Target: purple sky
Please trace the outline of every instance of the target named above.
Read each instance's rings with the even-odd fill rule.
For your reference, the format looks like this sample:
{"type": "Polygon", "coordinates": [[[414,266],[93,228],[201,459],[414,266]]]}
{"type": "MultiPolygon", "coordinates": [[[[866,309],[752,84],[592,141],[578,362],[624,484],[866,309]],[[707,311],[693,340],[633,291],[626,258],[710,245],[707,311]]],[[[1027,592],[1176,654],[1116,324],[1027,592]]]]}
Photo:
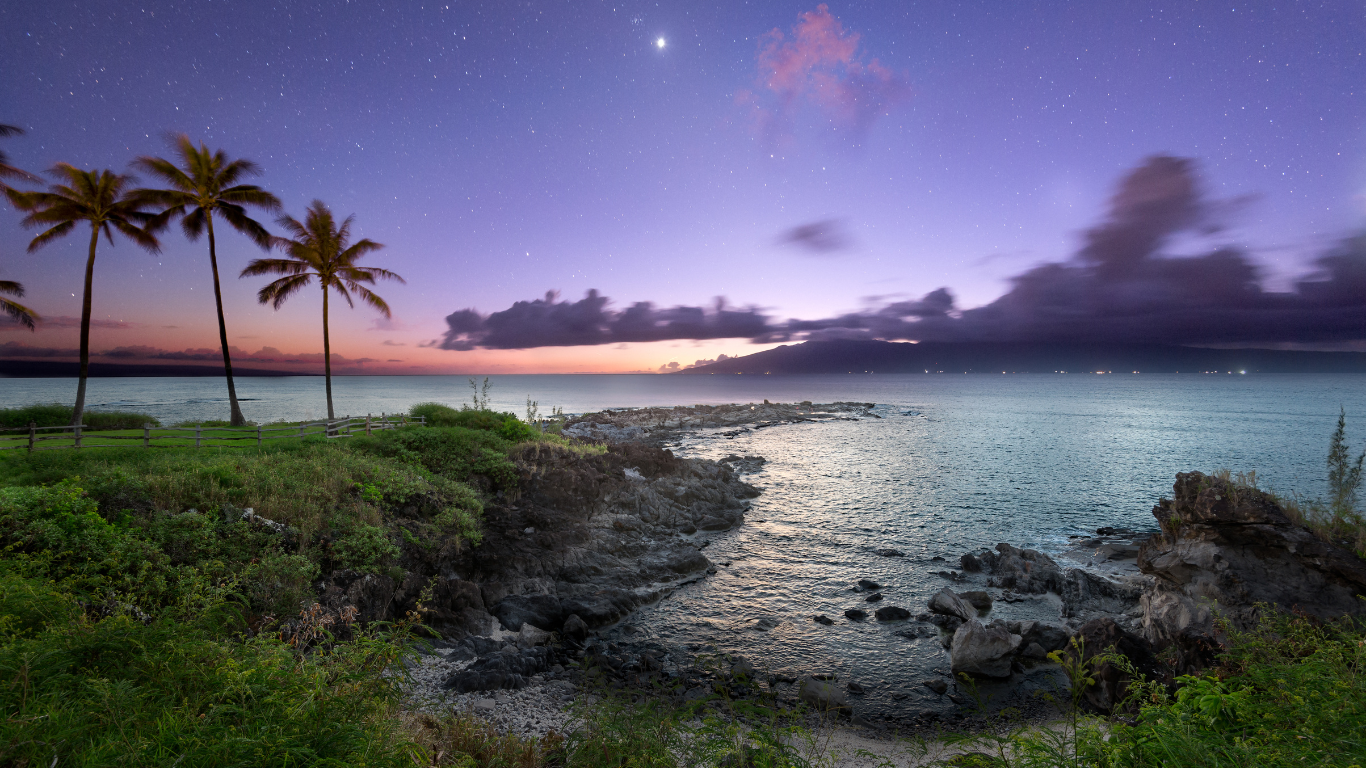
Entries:
{"type": "MultiPolygon", "coordinates": [[[[1033,266],[1073,259],[1094,229],[1124,213],[1109,203],[1122,179],[1155,154],[1185,157],[1202,190],[1200,221],[1163,230],[1161,254],[1194,256],[1230,244],[1241,248],[1269,291],[1289,291],[1317,258],[1360,229],[1366,208],[1366,17],[1360,2],[1262,4],[1220,3],[831,3],[826,13],[813,2],[316,4],[228,2],[9,3],[0,8],[0,122],[23,126],[28,135],[2,140],[13,164],[37,172],[58,162],[123,171],[136,155],[168,153],[162,134],[179,131],[263,166],[262,183],[298,218],[314,197],[356,218],[355,232],[389,246],[367,260],[408,278],[377,289],[395,308],[395,323],[380,327],[371,310],[333,311],[333,338],[346,370],[421,372],[637,370],[759,350],[758,333],[719,339],[636,340],[650,336],[600,334],[596,345],[484,350],[485,330],[462,336],[444,318],[468,307],[474,320],[554,290],[575,303],[594,288],[619,311],[637,302],[709,308],[723,295],[733,307],[758,307],[767,324],[867,315],[947,286],[959,311],[990,304],[1033,266]]],[[[123,243],[101,251],[96,269],[94,350],[125,348],[123,359],[166,359],[164,352],[217,347],[206,247],[171,230],[158,257],[123,243]]],[[[16,211],[0,212],[0,278],[23,281],[31,305],[51,320],[36,334],[5,328],[0,356],[58,354],[74,345],[85,236],[28,255],[16,211]]],[[[313,288],[276,313],[254,301],[262,280],[234,277],[258,251],[241,236],[219,236],[230,341],[264,363],[320,353],[319,298],[313,288]]],[[[708,336],[731,330],[707,313],[703,331],[656,335],[708,336]]],[[[1307,342],[1353,340],[1342,329],[1307,342]]]]}

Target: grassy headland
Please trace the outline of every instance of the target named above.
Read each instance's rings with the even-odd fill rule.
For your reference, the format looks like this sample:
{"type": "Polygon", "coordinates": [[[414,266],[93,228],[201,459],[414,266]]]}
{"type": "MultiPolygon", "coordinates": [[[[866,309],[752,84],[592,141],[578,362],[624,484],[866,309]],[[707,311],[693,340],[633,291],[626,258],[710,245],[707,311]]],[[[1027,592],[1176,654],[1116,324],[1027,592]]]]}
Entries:
{"type": "MultiPolygon", "coordinates": [[[[0,765],[61,765],[652,766],[804,766],[832,764],[835,756],[810,732],[763,702],[729,702],[726,689],[686,707],[636,692],[599,691],[596,703],[582,705],[582,730],[537,742],[498,732],[462,714],[435,716],[404,712],[401,695],[403,662],[421,635],[421,607],[397,621],[362,623],[354,613],[329,611],[317,603],[317,579],[339,569],[394,575],[405,551],[480,546],[485,506],[519,490],[519,459],[530,449],[585,455],[604,451],[534,429],[510,414],[423,404],[412,409],[431,424],[339,440],[283,440],[262,447],[8,451],[0,455],[0,664],[7,685],[0,686],[0,765]]],[[[1105,720],[1074,713],[1060,725],[1012,728],[1009,720],[975,721],[993,735],[887,743],[896,763],[1029,766],[1366,765],[1366,637],[1359,628],[1272,616],[1259,631],[1232,635],[1214,668],[1174,689],[1155,684],[1132,687],[1127,717],[1105,720]]],[[[1090,672],[1085,666],[1072,670],[1079,686],[1090,672]]]]}

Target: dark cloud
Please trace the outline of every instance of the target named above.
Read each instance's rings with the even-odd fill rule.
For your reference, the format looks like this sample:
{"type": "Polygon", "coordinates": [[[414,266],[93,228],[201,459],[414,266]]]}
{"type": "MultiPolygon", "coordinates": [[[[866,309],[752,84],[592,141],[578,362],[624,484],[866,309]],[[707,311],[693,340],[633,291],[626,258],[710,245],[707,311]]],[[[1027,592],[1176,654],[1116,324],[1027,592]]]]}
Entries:
{"type": "Polygon", "coordinates": [[[548,292],[543,299],[516,302],[508,309],[485,316],[472,309],[459,310],[447,316],[448,330],[438,345],[443,349],[464,351],[477,347],[501,349],[612,344],[683,339],[744,338],[761,335],[769,330],[766,319],[755,308],[729,309],[722,298],[711,308],[689,307],[656,308],[651,302],[638,302],[622,310],[607,309],[608,299],[591,289],[584,298],[576,302],[559,301],[556,292],[548,292]]]}
{"type": "MultiPolygon", "coordinates": [[[[219,348],[207,348],[176,350],[169,350],[143,345],[132,345],[91,352],[91,358],[124,361],[166,361],[200,363],[222,363],[222,354],[219,348]]],[[[236,347],[229,347],[234,363],[281,364],[323,364],[323,353],[285,353],[275,348],[266,346],[255,352],[250,352],[236,347]]],[[[0,345],[0,359],[64,358],[75,359],[80,355],[77,349],[37,347],[19,342],[7,342],[0,345]]],[[[332,361],[334,366],[360,365],[380,361],[369,358],[348,358],[333,352],[332,361]]]]}
{"type": "Polygon", "coordinates": [[[712,311],[693,306],[658,309],[644,301],[619,312],[606,309],[609,300],[593,290],[580,302],[557,302],[554,294],[487,316],[465,309],[446,318],[450,329],[439,345],[447,349],[512,348],[688,339],[744,338],[763,343],[839,338],[940,341],[1067,341],[1202,344],[1342,343],[1366,339],[1366,234],[1346,239],[1312,262],[1312,272],[1281,293],[1263,289],[1258,268],[1241,249],[1221,245],[1196,256],[1172,257],[1163,250],[1183,235],[1197,238],[1217,230],[1221,214],[1239,201],[1209,201],[1202,193],[1192,160],[1160,156],[1151,158],[1122,178],[1103,221],[1083,234],[1081,247],[1071,260],[1036,266],[1013,278],[1011,290],[986,306],[957,311],[951,292],[943,287],[915,300],[894,301],[863,311],[825,319],[776,322],[753,308],[728,311],[720,301],[712,311]]]}
{"type": "Polygon", "coordinates": [[[827,219],[798,226],[783,233],[778,240],[781,244],[797,246],[814,253],[825,255],[848,248],[851,241],[841,221],[837,219],[827,219]]]}

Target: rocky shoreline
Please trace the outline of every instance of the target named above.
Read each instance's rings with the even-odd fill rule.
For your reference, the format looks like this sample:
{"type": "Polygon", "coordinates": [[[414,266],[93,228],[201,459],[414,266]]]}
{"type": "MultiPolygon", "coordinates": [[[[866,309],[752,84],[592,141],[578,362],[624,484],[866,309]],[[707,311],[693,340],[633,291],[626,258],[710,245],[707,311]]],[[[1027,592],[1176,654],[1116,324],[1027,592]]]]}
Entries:
{"type": "MultiPolygon", "coordinates": [[[[596,690],[663,690],[683,704],[722,694],[729,698],[761,697],[777,705],[838,714],[874,734],[943,728],[946,718],[936,711],[909,712],[900,720],[871,722],[858,713],[859,685],[814,670],[799,677],[762,673],[762,660],[688,652],[633,638],[617,624],[641,606],[662,599],[679,586],[717,572],[703,552],[712,536],[739,526],[757,490],[740,479],[764,464],[760,456],[729,456],[719,462],[680,458],[654,444],[686,429],[755,429],[785,423],[869,417],[871,403],[758,405],[612,411],[570,421],[564,432],[606,444],[603,455],[556,449],[519,457],[522,493],[489,506],[484,545],[469,551],[438,554],[402,579],[334,577],[324,592],[332,609],[350,604],[376,618],[414,607],[420,586],[436,576],[426,619],[441,635],[413,669],[409,705],[418,711],[463,710],[524,736],[564,730],[572,721],[569,703],[596,690]]],[[[1199,473],[1179,474],[1170,500],[1164,498],[1153,510],[1160,533],[1107,528],[1074,539],[1072,548],[1056,557],[1006,544],[960,556],[957,568],[937,571],[948,584],[919,609],[882,605],[877,583],[850,585],[867,594],[868,610],[852,618],[905,623],[896,634],[941,645],[949,673],[922,683],[954,705],[946,725],[961,729],[986,697],[994,709],[1009,706],[1043,717],[1049,712],[1034,693],[1058,689],[1066,679],[1049,656],[1082,641],[1085,657],[1113,646],[1154,679],[1168,680],[1208,664],[1222,641],[1216,617],[1244,628],[1255,622],[1262,603],[1324,617],[1366,614],[1366,605],[1350,598],[1366,591],[1366,563],[1296,527],[1268,495],[1199,473]],[[1028,606],[1030,619],[993,618],[994,605],[1028,606]],[[960,672],[977,682],[965,687],[960,672]]],[[[1107,663],[1086,698],[1093,710],[1110,713],[1121,699],[1128,679],[1107,663]]]]}

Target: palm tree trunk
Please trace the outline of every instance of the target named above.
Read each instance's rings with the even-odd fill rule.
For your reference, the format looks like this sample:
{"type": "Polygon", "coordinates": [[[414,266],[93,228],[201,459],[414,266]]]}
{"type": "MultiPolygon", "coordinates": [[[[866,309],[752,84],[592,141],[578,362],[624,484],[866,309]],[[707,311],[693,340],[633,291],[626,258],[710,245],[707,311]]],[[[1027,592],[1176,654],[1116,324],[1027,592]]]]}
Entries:
{"type": "Polygon", "coordinates": [[[211,213],[206,211],[210,257],[221,347],[225,368],[228,394],[230,402],[230,425],[235,426],[243,426],[245,421],[237,399],[228,344],[219,277],[216,260],[216,246],[211,213]]]}
{"type": "Polygon", "coordinates": [[[85,274],[80,336],[80,362],[78,386],[74,407],[72,425],[76,426],[82,424],[89,364],[89,334],[92,303],[91,299],[93,279],[93,272],[100,229],[99,223],[92,222],[92,232],[85,274]]]}
{"type": "Polygon", "coordinates": [[[323,333],[325,364],[325,382],[328,416],[329,421],[335,419],[333,404],[331,382],[330,351],[330,343],[328,325],[328,294],[327,285],[324,283],[323,290],[324,295],[323,308],[323,333]]]}

